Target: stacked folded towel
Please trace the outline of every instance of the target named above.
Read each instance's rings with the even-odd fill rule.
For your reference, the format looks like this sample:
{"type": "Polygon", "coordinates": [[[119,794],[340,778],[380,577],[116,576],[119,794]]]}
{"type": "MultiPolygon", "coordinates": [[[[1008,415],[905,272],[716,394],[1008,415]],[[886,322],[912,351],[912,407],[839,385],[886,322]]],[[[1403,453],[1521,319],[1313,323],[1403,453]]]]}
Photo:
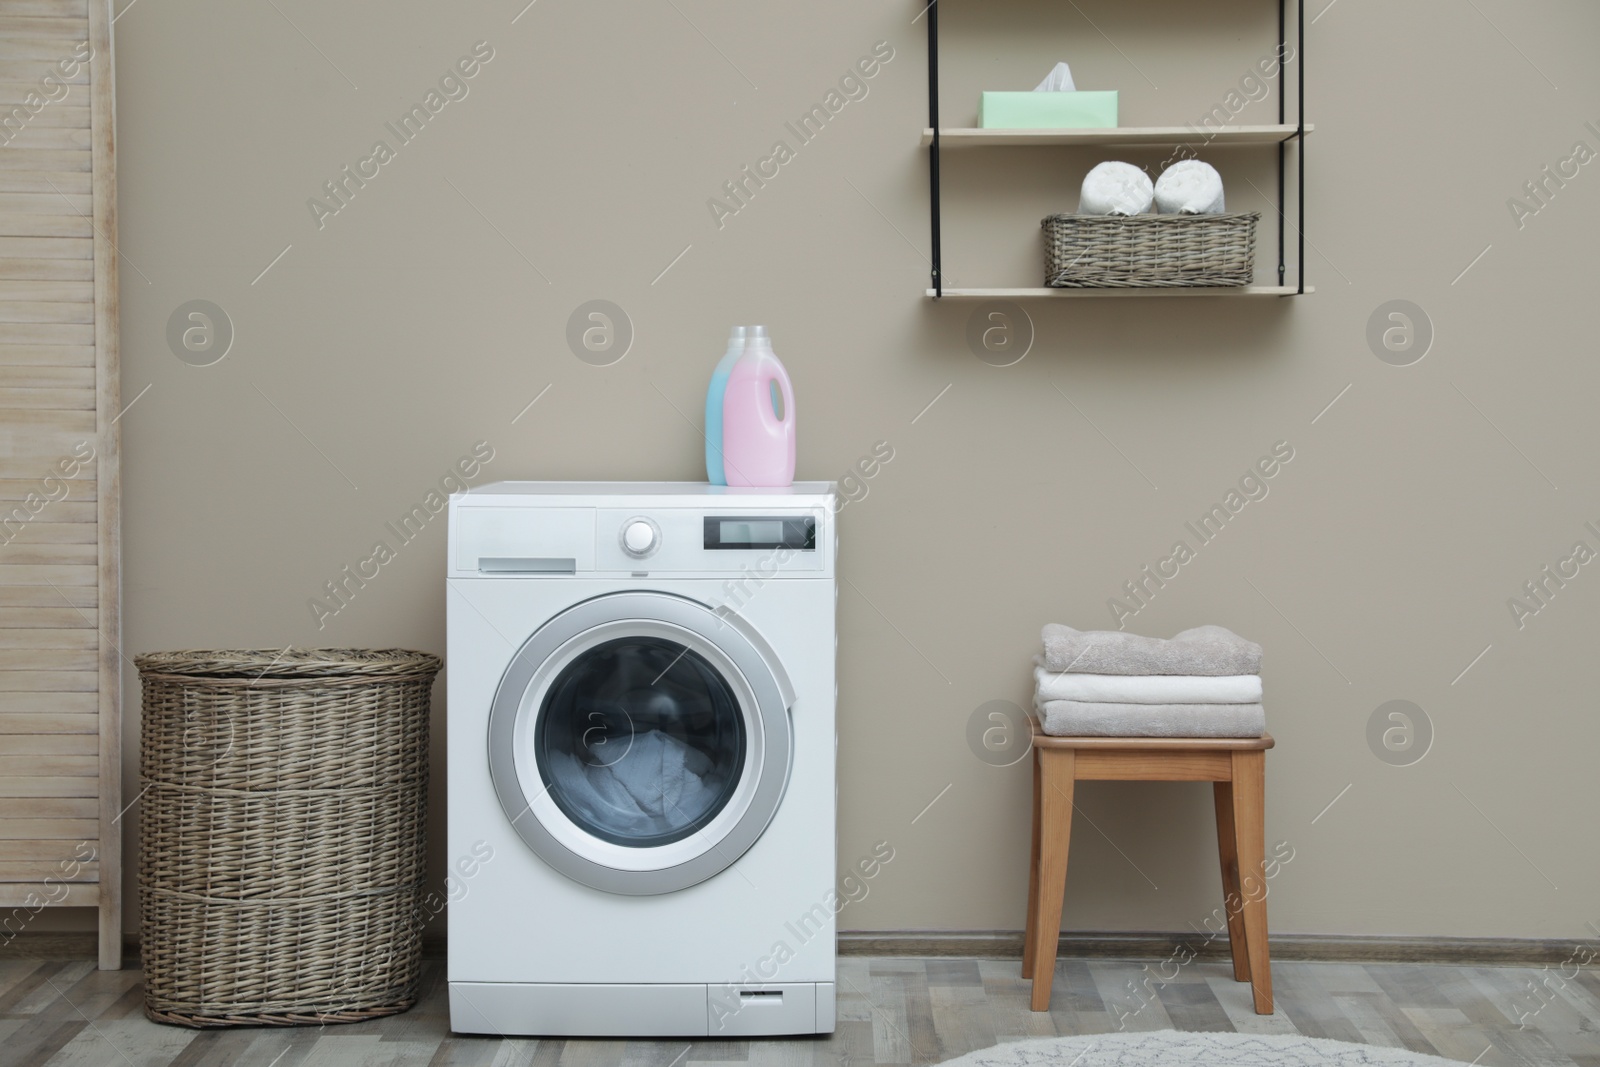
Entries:
{"type": "Polygon", "coordinates": [[[1048,735],[1073,736],[1253,737],[1266,732],[1260,671],[1261,647],[1219,626],[1208,625],[1184,631],[1168,640],[1111,631],[1081,631],[1053,623],[1042,630],[1044,652],[1036,661],[1036,706],[1048,735]]]}

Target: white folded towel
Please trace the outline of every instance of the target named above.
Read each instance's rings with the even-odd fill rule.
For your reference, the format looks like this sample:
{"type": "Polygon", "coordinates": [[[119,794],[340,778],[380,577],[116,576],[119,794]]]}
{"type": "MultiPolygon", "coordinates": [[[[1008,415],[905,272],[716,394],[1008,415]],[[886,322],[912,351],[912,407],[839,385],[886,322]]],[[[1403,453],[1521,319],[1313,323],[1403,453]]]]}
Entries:
{"type": "Polygon", "coordinates": [[[1210,164],[1194,159],[1188,159],[1177,162],[1165,170],[1154,185],[1154,204],[1158,213],[1190,215],[1219,214],[1226,210],[1223,184],[1220,175],[1210,164]]]}
{"type": "Polygon", "coordinates": [[[1044,80],[1035,88],[1035,92],[1056,91],[1075,91],[1075,85],[1067,62],[1058,62],[1044,80]]]}
{"type": "Polygon", "coordinates": [[[1216,676],[1128,676],[1054,672],[1040,666],[1035,670],[1038,701],[1066,700],[1101,703],[1176,704],[1232,704],[1259,703],[1262,699],[1262,682],[1259,675],[1216,676]]]}
{"type": "Polygon", "coordinates": [[[1084,179],[1081,193],[1079,213],[1087,215],[1110,215],[1129,216],[1149,213],[1153,202],[1153,185],[1147,174],[1138,167],[1122,162],[1108,161],[1095,166],[1084,179]]]}

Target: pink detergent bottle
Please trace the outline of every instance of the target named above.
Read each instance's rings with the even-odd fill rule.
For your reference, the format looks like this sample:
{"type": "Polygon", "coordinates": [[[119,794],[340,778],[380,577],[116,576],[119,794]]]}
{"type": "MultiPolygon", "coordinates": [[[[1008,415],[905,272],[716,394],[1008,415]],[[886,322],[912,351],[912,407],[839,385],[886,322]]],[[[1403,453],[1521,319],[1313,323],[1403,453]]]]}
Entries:
{"type": "Polygon", "coordinates": [[[729,486],[787,487],[793,483],[796,459],[796,426],[792,386],[783,364],[774,353],[765,326],[751,327],[744,351],[729,374],[722,410],[723,422],[722,445],[726,479],[729,486]]]}

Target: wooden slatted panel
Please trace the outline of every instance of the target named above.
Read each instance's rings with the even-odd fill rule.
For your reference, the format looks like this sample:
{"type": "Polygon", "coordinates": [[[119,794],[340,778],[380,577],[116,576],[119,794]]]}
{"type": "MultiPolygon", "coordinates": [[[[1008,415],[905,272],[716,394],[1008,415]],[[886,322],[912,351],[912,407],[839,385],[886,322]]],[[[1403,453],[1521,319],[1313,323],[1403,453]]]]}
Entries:
{"type": "Polygon", "coordinates": [[[88,31],[86,7],[81,14],[69,8],[52,12],[24,11],[18,10],[22,5],[13,0],[8,0],[4,13],[0,18],[0,37],[17,39],[40,38],[71,41],[86,40],[88,31]]]}
{"type": "Polygon", "coordinates": [[[0,345],[22,345],[26,346],[49,345],[94,346],[94,329],[92,325],[47,323],[0,323],[0,345]]]}
{"type": "MultiPolygon", "coordinates": [[[[53,506],[50,518],[57,524],[95,524],[96,502],[96,485],[92,482],[80,482],[71,486],[71,497],[63,500],[53,506]]],[[[0,509],[9,509],[15,506],[5,495],[5,481],[0,481],[0,509]]]]}
{"type": "Polygon", "coordinates": [[[98,694],[93,692],[49,691],[30,691],[26,692],[0,692],[0,714],[14,713],[27,714],[96,714],[98,710],[98,694]]]}
{"type": "MultiPolygon", "coordinates": [[[[0,673],[0,693],[99,693],[99,678],[93,670],[7,670],[0,673]]],[[[15,742],[7,748],[17,752],[22,749],[14,749],[15,742]]]]}
{"type": "Polygon", "coordinates": [[[99,764],[98,756],[54,756],[48,757],[0,755],[0,778],[30,776],[76,778],[92,778],[98,774],[99,764]]]}
{"type": "Polygon", "coordinates": [[[98,575],[93,564],[79,566],[55,564],[44,565],[19,563],[15,565],[0,564],[0,584],[17,586],[36,585],[56,587],[65,586],[97,586],[98,575]]]}
{"type": "MultiPolygon", "coordinates": [[[[53,507],[51,519],[58,522],[96,522],[96,484],[91,477],[82,476],[71,480],[60,499],[53,507]]],[[[31,494],[37,494],[41,486],[37,480],[29,480],[0,478],[0,505],[8,513],[18,505],[14,502],[27,500],[31,494]]],[[[21,372],[35,370],[31,367],[11,368],[21,372]]]]}
{"type": "MultiPolygon", "coordinates": [[[[48,388],[94,388],[93,368],[52,364],[11,363],[0,367],[0,386],[11,388],[43,387],[48,388]]],[[[13,281],[0,277],[0,291],[7,291],[8,286],[31,286],[44,285],[76,288],[82,286],[92,292],[92,282],[67,281],[13,281]]]]}
{"type": "Polygon", "coordinates": [[[19,539],[8,544],[4,557],[9,564],[47,566],[82,564],[94,565],[98,560],[97,546],[93,544],[30,544],[19,539]]]}
{"type": "Polygon", "coordinates": [[[8,798],[0,797],[0,822],[21,818],[40,819],[91,819],[98,817],[98,801],[91,798],[60,798],[50,797],[8,798]]]}
{"type": "MultiPolygon", "coordinates": [[[[59,906],[95,906],[101,901],[100,886],[95,884],[86,885],[37,882],[22,882],[18,883],[0,883],[0,907],[8,908],[19,907],[36,908],[41,901],[59,906]]],[[[107,966],[102,956],[102,969],[107,966]]]]}
{"type": "MultiPolygon", "coordinates": [[[[92,193],[92,175],[79,172],[46,172],[6,171],[0,174],[0,192],[11,193],[46,193],[71,197],[92,193]]],[[[56,254],[48,254],[32,257],[47,260],[63,258],[59,253],[71,249],[62,249],[56,254]]],[[[69,255],[64,258],[93,258],[69,255]]]]}
{"type": "MultiPolygon", "coordinates": [[[[17,133],[5,146],[12,148],[59,151],[70,151],[90,148],[90,130],[55,127],[35,123],[30,119],[28,125],[17,133]]],[[[4,105],[0,105],[0,120],[4,117],[7,110],[4,105]]],[[[63,205],[57,204],[58,210],[63,205]]]]}
{"type": "Polygon", "coordinates": [[[43,840],[41,841],[0,841],[0,862],[23,861],[57,861],[74,857],[82,859],[92,854],[92,849],[80,849],[75,846],[67,846],[56,840],[43,840]]]}
{"type": "Polygon", "coordinates": [[[70,884],[75,883],[98,884],[100,873],[98,863],[75,863],[72,849],[66,849],[67,855],[61,859],[37,861],[0,861],[0,870],[6,873],[5,883],[39,881],[48,878],[55,882],[70,884]]]}
{"type": "Polygon", "coordinates": [[[94,321],[92,304],[68,299],[64,298],[53,300],[0,300],[0,322],[13,323],[65,323],[69,324],[90,323],[94,321]]]}
{"type": "MultiPolygon", "coordinates": [[[[93,206],[92,195],[86,192],[69,193],[53,189],[49,191],[14,191],[0,190],[0,211],[25,215],[56,216],[67,214],[78,215],[87,221],[93,206]]],[[[0,115],[4,106],[0,105],[0,115]]]]}
{"type": "Polygon", "coordinates": [[[0,153],[0,170],[33,174],[44,172],[82,172],[89,175],[92,168],[92,150],[64,150],[21,149],[12,153],[0,153]]]}
{"type": "Polygon", "coordinates": [[[99,835],[98,819],[32,819],[13,817],[0,817],[0,840],[51,840],[93,842],[97,840],[99,835]]]}
{"type": "MultiPolygon", "coordinates": [[[[96,544],[95,525],[92,520],[81,520],[76,522],[31,521],[17,528],[9,544],[96,544]]],[[[46,518],[54,520],[60,518],[53,509],[46,518]]],[[[0,505],[0,519],[3,519],[4,509],[0,505]]]]}
{"type": "Polygon", "coordinates": [[[0,388],[0,408],[35,408],[57,410],[79,409],[93,411],[97,400],[94,390],[19,389],[15,390],[0,388]]]}
{"type": "Polygon", "coordinates": [[[97,546],[93,544],[31,544],[18,539],[5,546],[7,550],[4,554],[8,564],[40,566],[95,565],[98,559],[97,546]]]}
{"type": "Polygon", "coordinates": [[[7,9],[10,14],[17,15],[56,17],[81,17],[85,9],[81,0],[7,0],[7,9]]]}
{"type": "Polygon", "coordinates": [[[98,730],[98,716],[93,714],[16,712],[12,713],[0,713],[0,734],[53,734],[58,733],[81,734],[96,734],[98,730]]]}
{"type": "MultiPolygon", "coordinates": [[[[64,57],[62,47],[65,43],[70,50],[74,43],[85,39],[86,33],[65,33],[57,38],[33,32],[13,37],[5,33],[0,33],[0,37],[4,42],[8,61],[20,68],[31,66],[50,72],[56,69],[54,65],[64,57]]],[[[64,20],[66,25],[74,25],[79,20],[64,20]]]]}
{"type": "MultiPolygon", "coordinates": [[[[63,103],[52,106],[29,118],[29,125],[56,128],[90,129],[90,108],[63,103]]],[[[37,90],[37,86],[31,86],[25,83],[7,82],[0,84],[0,114],[18,105],[27,103],[29,94],[37,90]]]]}
{"type": "Polygon", "coordinates": [[[96,670],[98,662],[98,648],[85,650],[69,649],[34,648],[16,650],[0,648],[0,671],[79,670],[96,670]]]}
{"type": "MultiPolygon", "coordinates": [[[[0,608],[58,608],[64,604],[69,608],[94,608],[99,602],[99,589],[53,589],[31,585],[7,585],[0,581],[0,608]]],[[[0,614],[0,624],[11,616],[10,610],[0,614]]]]}
{"type": "MultiPolygon", "coordinates": [[[[27,776],[0,776],[0,797],[63,796],[99,797],[98,779],[94,777],[50,776],[31,775],[27,776]]],[[[0,845],[0,859],[7,854],[4,847],[0,845]]]]}
{"type": "MultiPolygon", "coordinates": [[[[18,262],[22,266],[14,276],[30,278],[44,265],[58,261],[91,261],[88,265],[77,267],[87,277],[92,277],[94,241],[77,239],[47,240],[35,238],[0,237],[0,257],[18,262]]],[[[7,171],[0,167],[0,188],[17,187],[50,189],[55,184],[45,176],[30,172],[7,171]]],[[[7,158],[4,153],[0,153],[0,164],[7,158]]]]}
{"type": "MultiPolygon", "coordinates": [[[[4,751],[14,756],[33,755],[97,755],[99,751],[99,739],[97,735],[85,735],[65,733],[41,733],[31,734],[7,735],[4,745],[4,751]]],[[[0,835],[4,835],[4,827],[0,824],[0,835]]]]}
{"type": "MultiPolygon", "coordinates": [[[[19,211],[0,212],[0,236],[11,237],[78,237],[89,238],[93,236],[93,224],[91,219],[77,214],[63,213],[64,209],[71,205],[61,204],[53,214],[36,214],[19,211]]],[[[78,131],[61,131],[73,133],[78,131]]]]}
{"type": "Polygon", "coordinates": [[[85,628],[0,629],[0,649],[46,648],[51,649],[97,649],[99,637],[91,629],[85,628]]]}
{"type": "MultiPolygon", "coordinates": [[[[5,423],[0,430],[14,447],[7,452],[13,456],[35,456],[45,460],[40,469],[42,474],[50,474],[52,464],[78,454],[88,455],[79,445],[93,447],[96,425],[95,414],[75,411],[32,411],[11,409],[4,412],[5,423]]],[[[54,328],[88,330],[92,338],[94,327],[92,322],[81,326],[50,324],[22,324],[0,323],[0,329],[29,327],[41,329],[54,328]]]]}
{"type": "Polygon", "coordinates": [[[114,145],[109,3],[104,0],[6,0],[0,7],[0,906],[36,891],[56,903],[100,906],[102,966],[117,966],[120,931],[119,756],[118,550],[117,375],[114,145]],[[60,882],[75,883],[63,897],[60,882]]]}
{"type": "MultiPolygon", "coordinates": [[[[98,612],[93,609],[71,608],[29,608],[9,608],[0,613],[0,628],[49,629],[53,628],[72,629],[98,627],[98,612]]],[[[58,590],[67,595],[85,590],[58,590]]]]}

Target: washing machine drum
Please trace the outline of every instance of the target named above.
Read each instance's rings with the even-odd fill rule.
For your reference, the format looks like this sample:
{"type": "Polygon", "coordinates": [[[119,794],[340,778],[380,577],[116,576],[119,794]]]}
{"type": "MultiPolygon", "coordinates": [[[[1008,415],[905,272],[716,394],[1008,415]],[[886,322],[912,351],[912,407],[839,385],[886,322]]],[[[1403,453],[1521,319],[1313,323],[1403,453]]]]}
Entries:
{"type": "Polygon", "coordinates": [[[612,893],[643,895],[675,891],[711,878],[732,864],[757,841],[779,806],[787,780],[792,739],[781,669],[759,638],[740,622],[680,596],[637,592],[606,595],[576,605],[542,626],[517,652],[499,686],[490,716],[489,757],[493,783],[505,813],[524,842],[548,864],[579,882],[612,893]]]}

